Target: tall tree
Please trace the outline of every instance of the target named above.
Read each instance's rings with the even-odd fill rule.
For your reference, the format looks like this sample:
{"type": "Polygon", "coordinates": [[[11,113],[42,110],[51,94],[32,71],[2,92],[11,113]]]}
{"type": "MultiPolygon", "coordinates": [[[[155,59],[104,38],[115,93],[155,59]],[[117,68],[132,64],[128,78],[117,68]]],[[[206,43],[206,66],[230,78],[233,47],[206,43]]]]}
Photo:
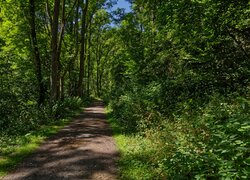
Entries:
{"type": "Polygon", "coordinates": [[[52,62],[51,69],[51,100],[54,101],[58,100],[59,96],[59,90],[58,92],[59,86],[59,68],[58,49],[58,31],[59,23],[60,5],[60,0],[55,0],[54,3],[54,9],[52,27],[52,36],[51,41],[52,55],[51,64],[52,62]]]}
{"type": "Polygon", "coordinates": [[[65,14],[65,0],[62,0],[62,7],[61,5],[62,14],[60,27],[61,27],[59,35],[57,55],[58,63],[59,67],[58,68],[59,84],[58,93],[63,100],[64,97],[64,78],[63,74],[61,77],[62,66],[60,62],[60,58],[62,46],[63,39],[64,35],[66,19],[65,14]]]}
{"type": "Polygon", "coordinates": [[[35,66],[37,82],[38,86],[38,90],[39,94],[37,102],[39,106],[40,105],[43,104],[45,100],[45,90],[42,75],[41,60],[38,46],[36,29],[35,16],[35,0],[30,0],[29,3],[30,21],[31,39],[33,51],[35,66]]]}
{"type": "Polygon", "coordinates": [[[86,33],[86,28],[87,28],[86,24],[87,14],[89,2],[90,1],[86,0],[84,4],[82,6],[83,11],[82,14],[82,20],[81,33],[81,37],[80,42],[81,40],[80,58],[80,68],[79,72],[78,87],[77,91],[79,96],[81,97],[83,94],[83,83],[84,73],[85,57],[85,45],[86,37],[85,39],[86,33]]]}

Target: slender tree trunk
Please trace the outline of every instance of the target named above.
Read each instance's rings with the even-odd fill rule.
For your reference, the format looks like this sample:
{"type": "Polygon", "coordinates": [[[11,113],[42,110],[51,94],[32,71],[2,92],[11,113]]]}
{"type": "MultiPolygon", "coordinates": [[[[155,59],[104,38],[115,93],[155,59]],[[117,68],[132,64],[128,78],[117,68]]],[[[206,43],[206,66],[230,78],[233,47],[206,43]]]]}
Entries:
{"type": "Polygon", "coordinates": [[[86,0],[83,10],[82,16],[82,20],[81,35],[81,41],[80,58],[80,67],[78,83],[77,93],[80,97],[84,94],[82,94],[83,89],[82,85],[83,86],[84,69],[85,59],[85,41],[86,37],[85,39],[86,29],[86,17],[88,9],[88,0],[86,0]]]}
{"type": "Polygon", "coordinates": [[[101,97],[102,94],[102,82],[103,70],[101,70],[99,78],[99,91],[101,97]]]}
{"type": "Polygon", "coordinates": [[[60,59],[62,44],[64,32],[65,26],[65,20],[66,22],[65,15],[65,0],[62,0],[62,15],[61,28],[59,36],[59,40],[57,52],[58,69],[58,76],[60,79],[60,89],[58,89],[58,95],[62,100],[63,98],[63,94],[61,93],[65,93],[61,91],[64,89],[63,85],[64,87],[63,79],[64,79],[63,74],[61,78],[61,66],[60,59]]]}
{"type": "Polygon", "coordinates": [[[34,57],[35,65],[36,75],[38,86],[38,92],[39,94],[37,102],[39,106],[40,105],[43,104],[45,100],[45,90],[42,78],[41,62],[39,50],[38,45],[36,32],[35,15],[35,0],[31,0],[29,1],[30,19],[31,37],[31,40],[33,48],[34,57]]]}
{"type": "Polygon", "coordinates": [[[100,36],[101,30],[99,29],[97,40],[97,48],[96,55],[97,53],[96,60],[97,64],[96,77],[96,84],[97,92],[97,96],[100,97],[100,64],[102,56],[102,54],[100,44],[101,43],[100,40],[100,36]]]}
{"type": "Polygon", "coordinates": [[[76,45],[75,43],[76,53],[76,57],[78,55],[79,47],[79,22],[78,24],[79,18],[79,8],[80,4],[79,0],[77,2],[76,12],[75,21],[75,37],[76,45]]]}
{"type": "Polygon", "coordinates": [[[88,44],[88,70],[87,77],[88,75],[87,79],[88,77],[87,84],[87,93],[89,98],[90,94],[90,70],[91,66],[90,68],[91,62],[91,53],[90,55],[91,51],[90,52],[91,44],[91,37],[92,33],[90,32],[89,31],[88,44]]]}
{"type": "Polygon", "coordinates": [[[60,79],[60,86],[61,84],[60,88],[61,96],[61,100],[64,100],[64,77],[63,75],[60,79]]]}
{"type": "MultiPolygon", "coordinates": [[[[77,60],[79,51],[79,11],[80,1],[78,0],[77,3],[76,11],[75,22],[75,48],[76,50],[74,59],[72,61],[72,65],[71,69],[74,70],[75,68],[75,61],[77,60]]],[[[74,78],[73,80],[72,78],[71,84],[72,82],[72,86],[73,92],[71,93],[75,96],[77,95],[77,91],[76,80],[74,80],[77,78],[74,78]]]]}
{"type": "Polygon", "coordinates": [[[54,101],[58,100],[59,96],[58,92],[59,84],[59,73],[58,75],[59,70],[58,53],[58,30],[60,7],[60,0],[54,0],[54,13],[52,25],[52,36],[51,43],[52,53],[52,57],[51,76],[51,100],[54,101]]]}
{"type": "MultiPolygon", "coordinates": [[[[75,11],[75,16],[72,30],[73,30],[73,34],[75,38],[75,53],[74,57],[72,57],[67,65],[66,69],[63,75],[64,78],[66,74],[68,71],[69,79],[69,85],[68,83],[69,92],[68,90],[69,95],[77,96],[77,90],[76,83],[75,78],[76,80],[75,74],[73,72],[75,68],[75,62],[78,56],[79,48],[79,22],[78,24],[79,18],[79,11],[80,1],[78,0],[75,1],[76,6],[75,11]]],[[[74,47],[73,45],[71,51],[73,52],[74,47]]]]}
{"type": "Polygon", "coordinates": [[[97,46],[97,50],[96,55],[97,53],[97,63],[96,78],[96,82],[97,94],[98,98],[100,96],[99,85],[99,73],[100,59],[101,58],[99,48],[99,44],[98,46],[99,42],[99,36],[97,42],[98,43],[97,46]]]}
{"type": "Polygon", "coordinates": [[[88,63],[87,68],[88,66],[87,77],[87,94],[89,98],[90,96],[90,78],[91,62],[91,36],[92,38],[91,26],[94,13],[94,11],[92,15],[90,15],[88,25],[88,31],[89,29],[88,38],[88,55],[87,60],[88,58],[88,63]]]}
{"type": "Polygon", "coordinates": [[[49,21],[50,24],[50,28],[52,28],[52,23],[53,25],[52,18],[50,11],[49,0],[47,0],[46,3],[46,10],[49,21]]]}

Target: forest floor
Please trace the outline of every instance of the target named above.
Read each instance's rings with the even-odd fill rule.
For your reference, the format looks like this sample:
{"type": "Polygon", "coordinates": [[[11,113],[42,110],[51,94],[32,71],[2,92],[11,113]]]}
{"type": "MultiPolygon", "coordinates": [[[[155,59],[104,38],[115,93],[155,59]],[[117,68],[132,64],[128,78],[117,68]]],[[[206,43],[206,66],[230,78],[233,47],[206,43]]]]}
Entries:
{"type": "Polygon", "coordinates": [[[116,164],[119,154],[112,136],[111,130],[105,118],[103,102],[94,102],[91,106],[87,108],[68,125],[61,130],[55,135],[49,138],[41,144],[41,146],[32,154],[28,157],[20,164],[8,175],[2,178],[5,180],[21,180],[34,179],[45,180],[72,179],[76,180],[81,179],[105,179],[110,180],[117,179],[117,168],[116,164]]]}

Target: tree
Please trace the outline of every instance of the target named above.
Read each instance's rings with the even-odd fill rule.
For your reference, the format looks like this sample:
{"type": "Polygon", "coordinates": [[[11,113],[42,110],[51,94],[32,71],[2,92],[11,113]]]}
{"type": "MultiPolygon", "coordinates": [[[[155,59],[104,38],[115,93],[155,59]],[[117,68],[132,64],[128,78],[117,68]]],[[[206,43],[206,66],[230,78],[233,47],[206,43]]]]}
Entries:
{"type": "Polygon", "coordinates": [[[59,96],[59,71],[58,46],[58,30],[60,7],[60,0],[55,0],[54,3],[53,24],[52,22],[52,36],[51,40],[52,56],[51,64],[52,62],[51,69],[51,97],[52,101],[54,101],[58,100],[59,96]]]}
{"type": "Polygon", "coordinates": [[[40,105],[44,103],[45,99],[45,92],[43,80],[42,76],[41,63],[40,55],[38,45],[36,32],[35,15],[35,0],[30,0],[29,2],[30,20],[31,38],[32,45],[33,49],[35,66],[36,71],[36,75],[37,79],[39,96],[37,101],[38,105],[40,105]]]}
{"type": "Polygon", "coordinates": [[[84,4],[82,6],[82,10],[83,10],[82,14],[82,18],[81,35],[81,41],[80,58],[80,68],[79,72],[78,87],[78,96],[82,97],[83,93],[83,87],[84,69],[86,56],[85,58],[85,53],[86,47],[85,49],[86,37],[86,27],[87,29],[86,23],[88,8],[89,2],[90,1],[86,0],[84,4]]]}

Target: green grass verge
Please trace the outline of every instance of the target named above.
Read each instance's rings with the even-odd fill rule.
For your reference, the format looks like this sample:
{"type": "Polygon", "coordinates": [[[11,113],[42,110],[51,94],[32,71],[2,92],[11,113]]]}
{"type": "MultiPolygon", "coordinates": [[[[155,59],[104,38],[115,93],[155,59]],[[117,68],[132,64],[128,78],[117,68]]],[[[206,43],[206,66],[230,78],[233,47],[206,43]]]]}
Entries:
{"type": "Polygon", "coordinates": [[[153,160],[155,156],[155,152],[153,148],[152,143],[147,139],[139,135],[133,134],[124,133],[122,128],[119,124],[119,120],[115,119],[112,115],[112,109],[106,108],[107,117],[113,132],[113,136],[115,140],[118,147],[120,153],[120,157],[118,161],[120,179],[125,180],[129,180],[134,179],[132,180],[162,179],[162,176],[160,179],[157,166],[154,165],[153,160]]]}
{"type": "Polygon", "coordinates": [[[15,168],[17,164],[18,164],[26,157],[39,147],[40,144],[47,138],[55,134],[66,125],[70,123],[73,119],[74,116],[78,114],[82,111],[82,108],[74,112],[70,112],[67,116],[66,118],[58,120],[59,121],[53,121],[51,124],[42,126],[41,128],[35,131],[29,133],[23,136],[12,136],[0,137],[0,177],[7,175],[9,172],[15,168]]]}

